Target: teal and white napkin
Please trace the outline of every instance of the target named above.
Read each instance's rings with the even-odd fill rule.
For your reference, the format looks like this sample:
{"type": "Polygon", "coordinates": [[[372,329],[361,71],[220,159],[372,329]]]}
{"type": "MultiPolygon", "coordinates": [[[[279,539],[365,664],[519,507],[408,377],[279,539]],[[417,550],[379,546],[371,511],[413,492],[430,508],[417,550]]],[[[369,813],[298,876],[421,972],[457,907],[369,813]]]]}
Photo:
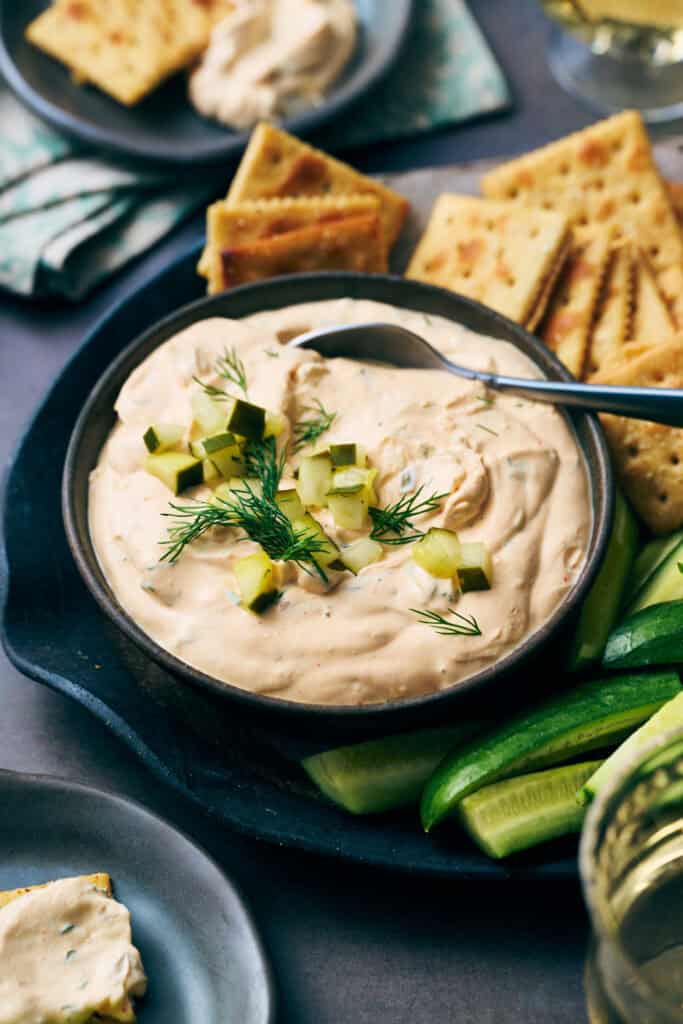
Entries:
{"type": "MultiPolygon", "coordinates": [[[[0,286],[23,296],[58,295],[76,301],[134,257],[148,249],[188,215],[228,189],[224,170],[179,179],[178,172],[158,171],[97,156],[42,124],[5,89],[0,90],[0,286]]],[[[506,106],[510,100],[504,76],[463,0],[418,0],[415,20],[402,55],[388,77],[335,125],[332,137],[335,149],[418,134],[506,106]]]]}

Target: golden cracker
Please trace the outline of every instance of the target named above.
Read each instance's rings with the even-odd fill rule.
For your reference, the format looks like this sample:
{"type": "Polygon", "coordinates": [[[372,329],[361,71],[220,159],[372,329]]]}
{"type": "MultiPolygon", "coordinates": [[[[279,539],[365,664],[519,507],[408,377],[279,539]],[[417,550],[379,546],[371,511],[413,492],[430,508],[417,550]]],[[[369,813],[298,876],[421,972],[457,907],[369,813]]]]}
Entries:
{"type": "Polygon", "coordinates": [[[683,222],[683,183],[667,181],[665,183],[673,209],[680,223],[683,222]]]}
{"type": "Polygon", "coordinates": [[[413,255],[406,273],[407,277],[443,286],[486,304],[522,324],[526,324],[537,309],[548,276],[552,274],[569,234],[566,217],[552,212],[526,210],[510,203],[490,201],[469,196],[443,194],[436,201],[427,227],[413,255]]]}
{"type": "Polygon", "coordinates": [[[585,368],[585,374],[589,377],[603,369],[609,364],[619,359],[619,355],[629,335],[632,314],[635,260],[633,248],[628,242],[613,250],[601,292],[598,299],[596,315],[588,340],[585,368]]]}
{"type": "Polygon", "coordinates": [[[212,294],[223,289],[221,251],[289,232],[314,224],[335,222],[349,217],[379,213],[379,202],[375,196],[361,196],[347,196],[307,197],[254,201],[232,204],[225,201],[216,202],[207,210],[207,259],[209,283],[208,291],[212,294]]]}
{"type": "Polygon", "coordinates": [[[26,36],[30,42],[69,67],[77,81],[90,82],[125,105],[133,105],[170,75],[186,66],[206,48],[213,25],[233,7],[230,0],[151,0],[57,0],[27,27],[26,36]]]}
{"type": "Polygon", "coordinates": [[[583,370],[588,344],[588,340],[597,301],[611,251],[611,230],[595,232],[591,237],[577,238],[572,247],[552,298],[541,329],[541,336],[546,344],[576,377],[580,377],[583,370]]]}
{"type": "MultiPolygon", "coordinates": [[[[23,887],[12,890],[0,891],[0,909],[22,896],[30,892],[47,887],[53,883],[51,882],[41,884],[23,887]]],[[[105,873],[98,873],[90,875],[83,876],[96,887],[103,890],[110,896],[112,895],[112,888],[110,876],[105,873]]]]}
{"type": "Polygon", "coordinates": [[[629,341],[639,342],[654,345],[660,344],[674,337],[676,333],[673,317],[657,286],[654,274],[647,258],[643,252],[639,252],[635,264],[635,279],[633,313],[631,330],[629,334],[629,341]]]}
{"type": "Polygon", "coordinates": [[[406,199],[387,187],[268,123],[261,123],[253,131],[249,144],[231,185],[227,198],[230,203],[252,200],[302,196],[349,195],[372,195],[379,199],[385,237],[389,248],[396,241],[410,206],[406,199]]]}
{"type": "MultiPolygon", "coordinates": [[[[601,418],[609,442],[618,476],[626,493],[639,515],[655,534],[665,534],[683,526],[683,430],[649,422],[608,415],[601,418]]],[[[619,368],[610,368],[596,377],[603,383],[618,385],[639,385],[655,387],[683,388],[683,335],[629,360],[619,368]]]]}
{"type": "Polygon", "coordinates": [[[286,274],[322,270],[346,270],[367,273],[386,273],[386,251],[381,220],[378,214],[373,214],[344,219],[331,223],[319,223],[290,232],[224,250],[221,255],[222,259],[224,288],[286,274]]]}
{"type": "Polygon", "coordinates": [[[612,225],[616,237],[631,237],[640,245],[644,234],[651,238],[648,253],[660,288],[667,302],[671,302],[675,318],[683,327],[683,236],[671,203],[670,196],[655,166],[648,138],[639,113],[627,111],[496,168],[484,177],[481,189],[490,198],[512,200],[532,206],[563,211],[577,226],[612,225]]]}

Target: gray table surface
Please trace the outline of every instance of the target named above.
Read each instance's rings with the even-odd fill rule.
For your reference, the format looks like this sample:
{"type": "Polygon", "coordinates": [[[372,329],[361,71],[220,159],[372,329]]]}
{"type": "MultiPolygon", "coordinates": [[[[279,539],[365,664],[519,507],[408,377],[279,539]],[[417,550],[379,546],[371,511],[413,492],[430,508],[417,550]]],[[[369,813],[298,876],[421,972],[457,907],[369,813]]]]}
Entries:
{"type": "MultiPolygon", "coordinates": [[[[86,711],[18,674],[0,653],[0,768],[56,774],[100,785],[134,797],[183,828],[216,857],[248,897],[272,959],[280,1001],[279,1021],[300,1024],[509,1024],[578,1024],[585,1020],[581,976],[587,929],[579,887],[547,888],[447,884],[325,861],[247,840],[213,824],[158,782],[86,711]]],[[[494,156],[526,149],[589,123],[595,116],[560,91],[551,79],[544,60],[545,24],[532,0],[481,0],[471,3],[509,77],[516,98],[513,111],[428,137],[351,154],[359,167],[368,170],[396,170],[494,156]]],[[[202,234],[198,217],[79,306],[25,304],[6,295],[0,297],[0,461],[6,462],[25,420],[87,330],[107,308],[202,234]]]]}

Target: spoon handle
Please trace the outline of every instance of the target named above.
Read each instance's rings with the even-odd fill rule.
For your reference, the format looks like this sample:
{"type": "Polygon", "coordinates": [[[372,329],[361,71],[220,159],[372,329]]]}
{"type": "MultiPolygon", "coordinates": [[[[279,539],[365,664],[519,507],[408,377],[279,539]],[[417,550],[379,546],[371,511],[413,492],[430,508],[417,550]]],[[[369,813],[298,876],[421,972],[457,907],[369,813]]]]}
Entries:
{"type": "Polygon", "coordinates": [[[683,428],[683,390],[662,388],[615,386],[544,380],[525,380],[493,374],[480,373],[476,376],[493,389],[541,401],[593,411],[599,411],[683,428]]]}

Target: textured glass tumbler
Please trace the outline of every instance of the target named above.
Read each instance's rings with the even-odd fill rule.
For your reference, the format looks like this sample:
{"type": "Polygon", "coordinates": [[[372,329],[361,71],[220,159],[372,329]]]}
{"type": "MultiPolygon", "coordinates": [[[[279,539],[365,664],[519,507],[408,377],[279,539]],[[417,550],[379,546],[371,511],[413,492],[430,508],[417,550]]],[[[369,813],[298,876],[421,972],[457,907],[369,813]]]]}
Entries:
{"type": "Polygon", "coordinates": [[[676,0],[540,0],[544,11],[553,21],[548,50],[548,59],[552,72],[563,88],[602,112],[613,112],[628,108],[640,110],[645,120],[652,122],[668,121],[683,115],[683,4],[676,0]]]}
{"type": "Polygon", "coordinates": [[[586,992],[590,1024],[683,1024],[683,730],[676,730],[641,751],[637,757],[611,779],[589,810],[582,834],[580,854],[581,876],[593,931],[586,973],[586,992]]]}

